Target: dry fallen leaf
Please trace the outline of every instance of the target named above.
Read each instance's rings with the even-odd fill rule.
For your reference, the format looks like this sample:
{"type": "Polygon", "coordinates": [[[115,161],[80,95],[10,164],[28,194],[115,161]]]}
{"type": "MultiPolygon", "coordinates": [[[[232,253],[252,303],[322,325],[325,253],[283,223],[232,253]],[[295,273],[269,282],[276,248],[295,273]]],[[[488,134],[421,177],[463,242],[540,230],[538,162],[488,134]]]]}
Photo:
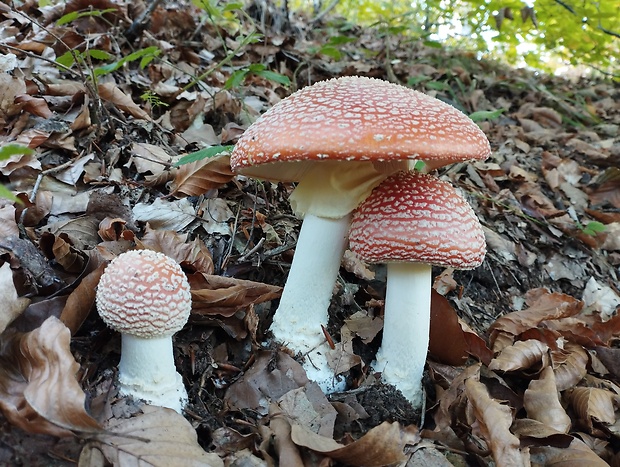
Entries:
{"type": "Polygon", "coordinates": [[[223,467],[224,463],[217,454],[205,452],[198,443],[196,431],[183,416],[170,409],[145,405],[142,409],[142,414],[126,419],[110,419],[106,425],[106,433],[98,435],[83,449],[78,466],[83,467],[106,466],[106,460],[116,466],[129,467],[159,466],[164,467],[176,466],[191,467],[223,467]],[[98,455],[97,451],[101,453],[105,459],[98,455]],[[101,462],[94,462],[95,458],[101,462]]]}
{"type": "Polygon", "coordinates": [[[618,404],[619,397],[608,390],[588,387],[577,387],[567,391],[566,395],[571,407],[575,412],[579,420],[585,423],[591,431],[594,421],[610,425],[615,422],[614,406],[618,404]]]}
{"type": "Polygon", "coordinates": [[[562,406],[559,399],[553,369],[549,366],[544,368],[538,380],[532,380],[524,394],[524,404],[528,417],[541,422],[559,432],[567,433],[571,427],[571,420],[562,406]]]}
{"type": "Polygon", "coordinates": [[[219,156],[208,158],[181,166],[176,173],[171,188],[171,195],[176,195],[180,194],[188,196],[197,196],[205,193],[211,189],[218,188],[229,182],[235,176],[230,167],[230,158],[227,154],[219,156]]]}
{"type": "Polygon", "coordinates": [[[534,339],[530,339],[525,341],[517,341],[512,346],[506,347],[501,351],[499,355],[490,362],[488,366],[489,370],[513,371],[531,368],[546,357],[548,350],[548,346],[540,341],[534,339]]]}
{"type": "Polygon", "coordinates": [[[0,335],[10,323],[26,309],[30,302],[29,298],[19,297],[14,285],[12,271],[8,262],[0,266],[0,303],[2,303],[2,307],[0,310],[0,335]]]}
{"type": "Polygon", "coordinates": [[[504,467],[512,467],[529,466],[529,454],[520,450],[520,440],[509,431],[513,420],[510,408],[501,404],[490,397],[484,384],[469,378],[465,383],[465,388],[468,399],[472,407],[481,431],[492,453],[495,463],[504,467]]]}
{"type": "Polygon", "coordinates": [[[84,410],[85,396],[75,377],[79,367],[70,351],[70,330],[55,317],[50,317],[39,328],[27,333],[16,333],[4,338],[0,355],[0,406],[6,418],[12,423],[28,432],[51,434],[57,436],[71,436],[71,431],[96,432],[102,427],[84,410]]]}
{"type": "Polygon", "coordinates": [[[282,288],[262,283],[215,275],[196,273],[188,276],[191,287],[192,299],[192,313],[199,315],[210,315],[217,314],[229,317],[233,315],[238,311],[246,308],[251,304],[255,304],[274,299],[280,296],[282,288]]]}
{"type": "Polygon", "coordinates": [[[321,436],[300,425],[293,424],[291,428],[291,439],[298,445],[326,455],[346,465],[370,467],[389,465],[405,460],[404,451],[405,445],[418,443],[419,439],[418,430],[404,429],[396,422],[384,422],[370,430],[354,442],[344,446],[329,438],[321,436]]]}
{"type": "Polygon", "coordinates": [[[129,114],[138,119],[151,120],[151,118],[141,107],[134,103],[131,97],[122,92],[115,83],[110,82],[108,83],[103,83],[98,86],[99,97],[105,101],[107,101],[113,104],[119,109],[129,114]]]}

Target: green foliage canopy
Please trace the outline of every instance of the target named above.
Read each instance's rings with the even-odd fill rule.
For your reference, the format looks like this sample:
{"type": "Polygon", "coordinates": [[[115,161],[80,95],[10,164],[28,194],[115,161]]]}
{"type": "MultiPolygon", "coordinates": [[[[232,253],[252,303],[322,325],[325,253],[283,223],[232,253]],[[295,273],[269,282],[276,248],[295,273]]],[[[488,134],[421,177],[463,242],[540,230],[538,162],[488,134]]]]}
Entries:
{"type": "MultiPolygon", "coordinates": [[[[362,25],[382,25],[417,36],[423,39],[440,41],[447,46],[467,47],[514,64],[525,64],[542,69],[550,70],[566,64],[591,66],[610,73],[620,74],[620,3],[616,0],[421,0],[340,0],[335,9],[337,13],[354,23],[362,25]]],[[[297,5],[303,8],[308,3],[298,0],[297,5]]]]}

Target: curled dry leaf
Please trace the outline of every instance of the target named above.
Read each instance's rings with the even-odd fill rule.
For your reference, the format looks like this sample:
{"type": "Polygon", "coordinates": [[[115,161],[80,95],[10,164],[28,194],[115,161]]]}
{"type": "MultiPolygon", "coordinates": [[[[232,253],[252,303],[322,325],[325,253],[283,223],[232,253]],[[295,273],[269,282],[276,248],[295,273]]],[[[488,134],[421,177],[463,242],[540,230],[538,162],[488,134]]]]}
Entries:
{"type": "Polygon", "coordinates": [[[580,345],[568,343],[563,348],[550,352],[552,365],[554,369],[556,384],[558,391],[563,391],[574,386],[586,376],[587,372],[587,365],[589,361],[589,357],[587,351],[580,345]]]}
{"type": "Polygon", "coordinates": [[[135,242],[139,249],[149,249],[163,253],[175,260],[183,267],[192,271],[201,272],[207,274],[212,274],[214,270],[212,257],[207,247],[201,239],[197,238],[190,242],[187,242],[188,234],[180,234],[174,231],[168,230],[156,230],[147,225],[144,236],[135,242]]]}
{"type": "Polygon", "coordinates": [[[70,352],[70,331],[56,317],[50,317],[36,330],[26,333],[14,333],[3,341],[0,356],[0,406],[6,418],[12,423],[28,432],[51,434],[57,436],[71,436],[71,431],[98,432],[101,427],[84,409],[85,395],[74,376],[80,368],[70,352]]]}
{"type": "Polygon", "coordinates": [[[225,396],[225,400],[229,407],[236,409],[248,409],[255,410],[262,414],[266,415],[271,402],[275,401],[290,391],[305,386],[309,381],[301,365],[284,352],[275,352],[263,351],[258,354],[253,366],[244,373],[242,377],[232,384],[228,389],[225,396]]]}
{"type": "Polygon", "coordinates": [[[467,358],[467,343],[465,339],[464,333],[459,323],[458,316],[448,300],[433,289],[431,292],[431,306],[429,351],[430,355],[438,361],[442,363],[459,366],[463,364],[467,358]]]}
{"type": "Polygon", "coordinates": [[[490,328],[491,334],[491,343],[492,345],[496,335],[500,330],[513,335],[518,335],[532,328],[536,328],[541,321],[563,318],[575,315],[583,308],[583,302],[568,295],[557,293],[550,293],[546,292],[538,297],[529,308],[521,311],[510,313],[500,318],[493,323],[490,328]]]}
{"type": "Polygon", "coordinates": [[[603,389],[588,387],[578,387],[571,390],[566,394],[571,407],[581,421],[585,422],[588,428],[592,429],[594,421],[610,425],[615,422],[614,406],[618,404],[618,396],[610,391],[603,389]]]}
{"type": "Polygon", "coordinates": [[[250,305],[259,303],[277,298],[281,295],[282,288],[258,282],[208,274],[195,273],[188,277],[191,286],[192,300],[192,314],[207,315],[217,314],[228,317],[232,316],[238,311],[246,308],[250,305]]]}
{"type": "Polygon", "coordinates": [[[569,446],[565,448],[561,448],[550,446],[545,446],[531,447],[530,449],[532,464],[557,467],[581,467],[585,466],[592,467],[608,467],[609,464],[598,456],[581,440],[574,438],[569,446]]]}
{"type": "Polygon", "coordinates": [[[179,168],[171,185],[171,195],[176,195],[180,194],[188,196],[198,196],[205,193],[210,190],[218,188],[229,182],[235,176],[230,167],[230,157],[227,155],[220,155],[183,165],[179,168]]]}
{"type": "Polygon", "coordinates": [[[344,446],[331,439],[317,434],[300,425],[293,424],[291,428],[291,436],[294,443],[319,453],[321,453],[346,465],[370,467],[389,465],[405,460],[404,451],[405,445],[413,445],[419,441],[419,434],[411,429],[404,429],[396,422],[384,422],[373,428],[360,438],[350,444],[344,446]]]}
{"type": "Polygon", "coordinates": [[[460,402],[464,392],[464,382],[470,379],[478,379],[480,375],[481,364],[467,366],[451,381],[448,389],[442,393],[438,400],[439,404],[439,408],[435,415],[435,422],[437,426],[437,430],[443,430],[450,429],[452,423],[453,413],[452,408],[460,402]]]}
{"type": "Polygon", "coordinates": [[[88,274],[73,291],[68,297],[59,319],[65,324],[73,336],[76,333],[89,314],[95,301],[95,295],[96,287],[105,268],[105,264],[100,264],[98,268],[88,274]]]}
{"type": "Polygon", "coordinates": [[[470,378],[465,383],[465,388],[468,399],[472,407],[481,431],[491,451],[496,465],[511,467],[529,466],[529,456],[520,450],[520,440],[509,431],[513,420],[510,408],[501,404],[490,397],[484,384],[470,378]]]}
{"type": "Polygon", "coordinates": [[[0,266],[0,303],[2,303],[0,310],[0,334],[4,331],[6,327],[26,309],[30,302],[28,298],[19,297],[15,288],[12,271],[8,262],[0,266]]]}
{"type": "Polygon", "coordinates": [[[100,98],[115,105],[119,109],[129,114],[138,119],[147,120],[151,121],[151,118],[144,110],[134,103],[131,97],[122,92],[114,83],[110,82],[108,83],[103,83],[98,85],[98,90],[100,98]]]}
{"type": "Polygon", "coordinates": [[[567,433],[571,426],[571,420],[562,406],[559,400],[553,369],[549,366],[544,368],[538,380],[532,380],[524,394],[524,406],[529,417],[533,419],[541,422],[559,432],[567,433]]]}
{"type": "Polygon", "coordinates": [[[530,339],[526,341],[517,341],[512,346],[504,348],[499,355],[490,362],[488,367],[492,370],[513,371],[527,369],[531,368],[544,359],[548,351],[548,346],[540,341],[534,339],[530,339]]]}
{"type": "Polygon", "coordinates": [[[92,467],[92,459],[97,457],[96,452],[101,452],[107,461],[116,466],[131,467],[156,466],[167,467],[171,466],[202,467],[223,467],[224,463],[217,454],[205,452],[198,443],[196,431],[184,417],[172,410],[164,408],[145,405],[142,409],[143,413],[127,419],[110,419],[106,425],[106,432],[95,437],[85,448],[80,457],[79,466],[92,467]]]}

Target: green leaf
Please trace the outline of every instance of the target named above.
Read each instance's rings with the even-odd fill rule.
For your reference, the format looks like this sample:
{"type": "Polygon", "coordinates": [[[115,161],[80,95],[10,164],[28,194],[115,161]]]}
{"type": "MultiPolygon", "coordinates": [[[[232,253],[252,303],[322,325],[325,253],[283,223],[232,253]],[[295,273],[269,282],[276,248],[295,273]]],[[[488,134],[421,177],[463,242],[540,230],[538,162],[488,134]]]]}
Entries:
{"type": "MultiPolygon", "coordinates": [[[[74,54],[70,51],[68,51],[56,58],[56,62],[68,68],[72,66],[75,62],[74,54]]],[[[74,51],[75,54],[80,55],[80,51],[74,51]]]]}
{"type": "Polygon", "coordinates": [[[232,2],[225,5],[222,10],[224,12],[239,10],[241,10],[244,8],[244,4],[241,2],[232,2]]]}
{"type": "Polygon", "coordinates": [[[193,162],[216,156],[220,154],[229,152],[233,150],[234,145],[228,145],[224,146],[221,145],[217,146],[213,146],[208,148],[202,149],[193,153],[188,154],[184,156],[178,161],[173,165],[176,167],[193,162]]]}
{"type": "Polygon", "coordinates": [[[67,14],[58,19],[56,23],[58,27],[59,26],[69,23],[83,17],[99,17],[111,12],[115,12],[117,11],[116,7],[103,10],[92,10],[79,12],[75,11],[67,14]]]}
{"type": "Polygon", "coordinates": [[[321,54],[329,56],[335,59],[336,60],[340,60],[342,56],[342,53],[336,48],[332,46],[326,45],[320,48],[318,52],[321,54]]]}
{"type": "Polygon", "coordinates": [[[604,232],[606,229],[604,224],[600,222],[596,221],[590,221],[592,222],[588,222],[584,227],[583,225],[582,231],[584,234],[594,236],[598,233],[604,232]]]}
{"type": "Polygon", "coordinates": [[[224,85],[225,89],[232,89],[237,87],[241,85],[249,72],[248,68],[242,68],[244,69],[237,70],[227,79],[224,85]]]}
{"type": "Polygon", "coordinates": [[[287,76],[268,70],[261,70],[263,71],[256,72],[256,74],[267,79],[271,81],[276,82],[285,86],[291,85],[290,80],[287,76]]]}
{"type": "Polygon", "coordinates": [[[9,158],[14,155],[24,154],[25,155],[29,155],[34,154],[35,151],[25,146],[20,145],[16,144],[9,144],[0,146],[0,160],[5,160],[9,158]]]}
{"type": "Polygon", "coordinates": [[[492,120],[500,116],[504,111],[504,109],[497,109],[492,111],[478,111],[473,113],[469,115],[472,121],[476,122],[486,120],[492,120]]]}
{"type": "Polygon", "coordinates": [[[98,60],[110,60],[114,58],[114,56],[107,52],[102,50],[94,49],[90,49],[86,52],[89,56],[98,60]]]}
{"type": "Polygon", "coordinates": [[[2,185],[0,185],[0,198],[8,199],[9,200],[15,202],[19,202],[20,201],[12,192],[2,185]]]}

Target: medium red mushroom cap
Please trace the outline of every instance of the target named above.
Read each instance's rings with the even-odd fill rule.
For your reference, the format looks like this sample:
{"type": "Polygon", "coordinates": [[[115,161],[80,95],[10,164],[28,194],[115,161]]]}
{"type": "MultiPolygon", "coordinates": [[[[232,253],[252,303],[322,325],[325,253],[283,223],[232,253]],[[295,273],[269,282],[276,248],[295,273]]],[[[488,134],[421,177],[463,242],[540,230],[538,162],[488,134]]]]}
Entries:
{"type": "Polygon", "coordinates": [[[99,314],[107,325],[119,332],[145,338],[160,337],[174,334],[184,326],[188,319],[191,309],[191,300],[190,287],[186,277],[181,268],[175,261],[161,253],[149,250],[132,250],[119,255],[108,265],[97,288],[96,301],[99,314]]]}
{"type": "Polygon", "coordinates": [[[482,131],[471,119],[455,108],[437,99],[403,86],[381,80],[363,77],[344,77],[320,82],[302,89],[279,102],[251,125],[238,141],[231,155],[231,165],[234,170],[248,176],[281,181],[296,181],[304,170],[305,161],[337,160],[388,161],[407,159],[433,161],[433,168],[461,160],[486,159],[490,154],[489,142],[482,131]]]}
{"type": "Polygon", "coordinates": [[[414,262],[463,269],[473,269],[482,264],[486,251],[486,243],[481,225],[472,208],[453,186],[431,175],[409,172],[399,172],[384,180],[359,207],[353,216],[350,232],[350,249],[366,261],[373,262],[414,262]]]}

